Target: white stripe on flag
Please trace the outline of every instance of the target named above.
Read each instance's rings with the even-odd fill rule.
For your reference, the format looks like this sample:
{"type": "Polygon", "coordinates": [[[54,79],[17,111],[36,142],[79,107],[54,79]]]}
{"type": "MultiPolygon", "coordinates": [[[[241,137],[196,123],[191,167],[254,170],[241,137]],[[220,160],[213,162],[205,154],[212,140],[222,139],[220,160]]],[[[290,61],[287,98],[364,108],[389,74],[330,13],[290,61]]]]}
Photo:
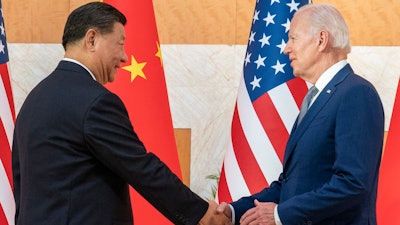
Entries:
{"type": "Polygon", "coordinates": [[[252,151],[257,162],[264,176],[269,184],[278,178],[280,173],[282,170],[282,166],[281,162],[272,145],[269,138],[265,132],[263,127],[253,107],[252,103],[246,90],[244,82],[244,78],[242,76],[240,86],[238,92],[238,98],[237,103],[238,113],[244,133],[252,151]]]}
{"type": "Polygon", "coordinates": [[[14,123],[9,103],[5,89],[4,83],[0,75],[0,118],[3,124],[7,137],[10,146],[11,146],[13,138],[14,123]]]}
{"type": "Polygon", "coordinates": [[[14,223],[15,207],[13,193],[12,189],[9,182],[8,178],[4,169],[4,166],[1,160],[0,161],[0,203],[2,207],[6,217],[9,225],[13,225],[14,223]]]}
{"type": "Polygon", "coordinates": [[[226,181],[232,200],[235,201],[244,196],[249,196],[250,192],[244,179],[243,175],[239,166],[233,149],[232,142],[229,142],[229,144],[225,157],[224,162],[226,181]]]}
{"type": "Polygon", "coordinates": [[[290,134],[291,130],[299,112],[299,109],[296,103],[290,90],[287,85],[287,83],[283,83],[268,92],[271,99],[286,128],[287,132],[290,134]]]}

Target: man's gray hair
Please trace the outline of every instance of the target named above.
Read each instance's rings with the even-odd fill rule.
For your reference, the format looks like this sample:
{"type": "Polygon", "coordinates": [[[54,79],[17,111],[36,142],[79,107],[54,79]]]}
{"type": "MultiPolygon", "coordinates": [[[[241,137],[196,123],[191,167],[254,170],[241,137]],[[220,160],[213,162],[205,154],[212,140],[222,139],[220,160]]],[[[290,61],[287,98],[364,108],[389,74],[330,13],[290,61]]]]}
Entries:
{"type": "Polygon", "coordinates": [[[308,16],[308,20],[310,23],[310,30],[313,35],[317,33],[322,30],[326,30],[330,35],[332,39],[332,47],[342,49],[349,53],[351,50],[351,46],[349,38],[349,32],[348,27],[342,15],[336,8],[329,4],[309,4],[300,8],[297,13],[306,13],[306,16],[308,16]]]}

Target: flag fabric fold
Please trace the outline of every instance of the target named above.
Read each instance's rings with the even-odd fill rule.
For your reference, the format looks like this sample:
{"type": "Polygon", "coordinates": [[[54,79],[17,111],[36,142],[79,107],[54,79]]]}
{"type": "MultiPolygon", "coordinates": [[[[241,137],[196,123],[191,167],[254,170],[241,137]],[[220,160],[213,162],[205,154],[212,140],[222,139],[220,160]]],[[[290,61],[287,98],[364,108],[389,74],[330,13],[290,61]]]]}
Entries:
{"type": "Polygon", "coordinates": [[[15,204],[13,194],[12,170],[11,165],[11,149],[15,119],[15,110],[10,79],[8,71],[7,62],[9,61],[5,29],[1,0],[0,2],[0,7],[1,11],[0,20],[0,73],[1,77],[0,82],[0,224],[9,225],[14,225],[15,204]]]}
{"type": "MultiPolygon", "coordinates": [[[[104,2],[112,5],[122,12],[127,18],[127,23],[125,27],[126,36],[125,49],[128,56],[128,63],[122,66],[115,78],[115,81],[106,85],[107,88],[119,96],[125,104],[127,110],[135,131],[145,146],[147,150],[157,155],[176,175],[182,179],[180,167],[174,134],[166,84],[163,66],[160,46],[152,1],[146,1],[134,0],[130,1],[118,0],[104,0],[104,2]]],[[[135,225],[154,224],[173,224],[167,219],[145,200],[135,191],[131,187],[131,198],[134,216],[135,225]]]]}
{"type": "Polygon", "coordinates": [[[399,162],[400,156],[400,101],[400,80],[399,80],[392,114],[386,141],[385,147],[382,158],[379,177],[377,203],[377,216],[378,224],[381,225],[400,224],[400,218],[398,215],[398,210],[400,203],[400,179],[398,179],[400,172],[400,166],[399,162]]]}
{"type": "Polygon", "coordinates": [[[291,130],[299,111],[302,100],[308,89],[307,84],[302,80],[294,77],[288,56],[283,53],[287,42],[291,19],[296,11],[303,5],[308,4],[309,0],[257,0],[255,7],[243,68],[243,76],[240,82],[237,100],[233,116],[231,130],[231,139],[223,163],[218,187],[217,200],[221,202],[230,202],[249,195],[259,192],[273,181],[277,179],[282,169],[283,153],[291,130]]]}

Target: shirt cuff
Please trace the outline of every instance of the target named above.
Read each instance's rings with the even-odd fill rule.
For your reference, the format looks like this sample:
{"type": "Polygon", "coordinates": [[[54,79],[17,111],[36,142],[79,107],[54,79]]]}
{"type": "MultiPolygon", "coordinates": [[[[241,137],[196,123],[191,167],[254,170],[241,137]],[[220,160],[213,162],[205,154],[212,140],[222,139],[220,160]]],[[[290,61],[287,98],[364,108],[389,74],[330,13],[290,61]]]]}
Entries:
{"type": "Polygon", "coordinates": [[[235,211],[232,205],[230,203],[229,206],[231,209],[232,220],[232,224],[235,224],[235,211]]]}
{"type": "Polygon", "coordinates": [[[278,210],[278,205],[276,205],[274,209],[274,216],[276,225],[282,225],[278,212],[277,208],[278,210]]]}

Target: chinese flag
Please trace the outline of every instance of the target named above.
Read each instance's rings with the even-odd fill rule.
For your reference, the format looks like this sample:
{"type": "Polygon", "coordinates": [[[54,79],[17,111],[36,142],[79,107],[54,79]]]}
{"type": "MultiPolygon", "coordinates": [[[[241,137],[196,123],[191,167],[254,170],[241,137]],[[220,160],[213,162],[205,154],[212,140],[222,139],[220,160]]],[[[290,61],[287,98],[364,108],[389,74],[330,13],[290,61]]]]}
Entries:
{"type": "MultiPolygon", "coordinates": [[[[103,0],[119,9],[127,18],[127,23],[125,27],[126,36],[125,49],[128,56],[128,61],[117,74],[114,82],[107,84],[107,88],[118,95],[124,103],[127,109],[135,131],[136,132],[148,151],[155,153],[178,177],[182,178],[179,163],[178,154],[175,141],[163,67],[161,54],[152,1],[134,0],[127,1],[121,0],[103,0]]],[[[173,224],[167,219],[145,200],[135,191],[131,187],[131,196],[135,225],[156,224],[173,224]]]]}
{"type": "Polygon", "coordinates": [[[400,165],[399,161],[400,157],[400,102],[400,87],[398,86],[393,110],[391,120],[381,164],[378,187],[377,208],[377,219],[379,225],[389,225],[400,224],[399,208],[400,204],[400,181],[399,177],[400,171],[400,165]]]}

